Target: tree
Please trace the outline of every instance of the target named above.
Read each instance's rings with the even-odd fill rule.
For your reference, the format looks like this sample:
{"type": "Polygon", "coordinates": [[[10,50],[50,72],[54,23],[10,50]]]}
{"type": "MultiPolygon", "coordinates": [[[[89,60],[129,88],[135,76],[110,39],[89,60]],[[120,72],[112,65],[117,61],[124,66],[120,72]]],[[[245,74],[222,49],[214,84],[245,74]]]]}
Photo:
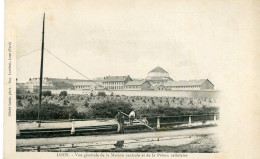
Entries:
{"type": "Polygon", "coordinates": [[[23,94],[27,93],[26,89],[23,87],[19,87],[21,88],[17,87],[16,90],[16,94],[23,94]]]}
{"type": "Polygon", "coordinates": [[[129,103],[128,103],[121,101],[103,101],[105,102],[93,104],[92,106],[93,112],[93,116],[97,118],[114,118],[118,111],[121,111],[125,113],[129,113],[132,109],[132,105],[129,103]]]}
{"type": "Polygon", "coordinates": [[[52,96],[52,92],[50,91],[43,91],[42,94],[44,96],[52,96]]]}
{"type": "Polygon", "coordinates": [[[84,106],[87,107],[89,106],[89,104],[87,100],[84,102],[84,106]]]}
{"type": "Polygon", "coordinates": [[[63,96],[63,97],[67,96],[67,91],[61,91],[59,95],[60,97],[63,96]]]}
{"type": "Polygon", "coordinates": [[[97,96],[100,96],[105,97],[106,95],[106,93],[104,92],[98,92],[97,96]]]}
{"type": "MultiPolygon", "coordinates": [[[[62,106],[54,104],[50,104],[44,103],[41,108],[40,113],[41,111],[41,119],[45,120],[58,119],[67,119],[69,118],[69,114],[71,114],[71,118],[78,119],[86,118],[87,117],[86,114],[80,113],[76,110],[76,107],[70,106],[71,107],[66,106],[62,106]]],[[[17,113],[16,113],[18,121],[19,120],[33,120],[37,119],[38,115],[38,108],[36,105],[32,105],[30,106],[25,106],[24,109],[17,109],[17,113]]]]}

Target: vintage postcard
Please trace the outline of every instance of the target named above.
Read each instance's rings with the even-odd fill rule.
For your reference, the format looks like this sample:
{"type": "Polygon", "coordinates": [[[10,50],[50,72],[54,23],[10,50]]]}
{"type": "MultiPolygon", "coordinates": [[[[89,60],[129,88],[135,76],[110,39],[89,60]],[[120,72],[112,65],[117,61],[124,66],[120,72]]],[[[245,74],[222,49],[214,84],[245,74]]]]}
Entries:
{"type": "Polygon", "coordinates": [[[257,79],[259,79],[259,51],[256,44],[259,39],[257,28],[259,17],[259,1],[244,1],[222,0],[217,1],[197,0],[192,1],[170,0],[53,0],[5,0],[5,93],[4,116],[4,159],[37,158],[41,159],[50,158],[80,159],[87,158],[168,158],[223,159],[235,158],[252,159],[260,158],[259,151],[259,106],[255,100],[259,97],[257,79]]]}

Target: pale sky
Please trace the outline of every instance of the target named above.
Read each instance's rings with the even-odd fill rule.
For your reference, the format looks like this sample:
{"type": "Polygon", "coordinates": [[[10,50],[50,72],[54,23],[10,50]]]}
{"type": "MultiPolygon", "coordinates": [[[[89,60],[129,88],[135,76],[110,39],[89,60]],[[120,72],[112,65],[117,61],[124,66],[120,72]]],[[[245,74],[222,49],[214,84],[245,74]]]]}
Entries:
{"type": "MultiPolygon", "coordinates": [[[[224,158],[240,158],[245,156],[249,158],[259,158],[257,151],[259,147],[259,125],[260,121],[259,114],[260,109],[259,105],[260,53],[259,45],[260,39],[259,22],[259,0],[153,0],[5,0],[5,42],[14,39],[9,36],[14,34],[12,29],[16,29],[16,51],[18,57],[41,47],[42,17],[44,11],[46,15],[46,35],[45,40],[46,48],[52,51],[57,56],[90,78],[101,77],[108,75],[129,75],[135,78],[145,78],[148,72],[159,65],[167,71],[174,80],[186,80],[207,78],[212,81],[217,90],[221,90],[220,111],[221,116],[219,126],[221,151],[224,158]]],[[[40,51],[16,60],[18,82],[25,82],[31,77],[39,77],[40,65],[40,51]]],[[[77,78],[81,77],[45,52],[44,77],[77,78]]],[[[13,67],[16,61],[11,61],[13,67]]],[[[13,48],[15,40],[13,40],[13,48]]]]}
{"type": "MultiPolygon", "coordinates": [[[[223,78],[233,71],[241,70],[242,66],[226,68],[226,66],[238,60],[234,55],[239,54],[242,50],[237,45],[244,40],[239,39],[240,32],[244,24],[239,21],[242,15],[237,7],[233,7],[232,2],[228,2],[188,1],[190,2],[176,1],[104,1],[69,1],[53,0],[51,4],[49,0],[43,1],[26,0],[27,4],[20,0],[17,5],[16,13],[17,43],[17,57],[21,56],[33,50],[41,48],[42,17],[44,11],[46,14],[45,47],[57,56],[90,78],[101,77],[109,75],[129,75],[134,78],[145,78],[150,70],[159,65],[166,70],[174,80],[209,79],[218,88],[221,83],[223,78]]],[[[22,57],[17,60],[17,77],[19,82],[25,82],[31,77],[39,77],[40,63],[40,50],[35,53],[22,57]]],[[[82,78],[82,77],[57,60],[45,51],[44,66],[44,77],[75,78],[82,78]]]]}

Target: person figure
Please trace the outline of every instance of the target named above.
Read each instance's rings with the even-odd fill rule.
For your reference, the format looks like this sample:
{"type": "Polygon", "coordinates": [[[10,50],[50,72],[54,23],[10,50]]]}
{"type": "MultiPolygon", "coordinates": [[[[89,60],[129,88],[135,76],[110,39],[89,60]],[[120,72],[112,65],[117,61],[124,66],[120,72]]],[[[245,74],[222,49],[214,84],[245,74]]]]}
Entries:
{"type": "Polygon", "coordinates": [[[124,124],[123,126],[124,122],[124,117],[121,111],[118,111],[118,114],[114,117],[117,118],[118,126],[117,132],[119,133],[123,133],[123,128],[124,124]]]}
{"type": "Polygon", "coordinates": [[[146,117],[143,119],[143,123],[146,125],[148,125],[148,121],[146,117]]]}
{"type": "Polygon", "coordinates": [[[125,119],[123,114],[122,113],[121,123],[120,121],[121,125],[121,132],[120,133],[124,134],[125,133],[124,126],[125,119]]]}
{"type": "Polygon", "coordinates": [[[129,121],[130,125],[133,125],[133,122],[135,118],[135,110],[134,110],[130,112],[129,117],[129,121]]]}
{"type": "Polygon", "coordinates": [[[115,143],[114,146],[117,148],[123,148],[124,144],[124,140],[119,140],[121,141],[117,141],[116,145],[115,143]]]}

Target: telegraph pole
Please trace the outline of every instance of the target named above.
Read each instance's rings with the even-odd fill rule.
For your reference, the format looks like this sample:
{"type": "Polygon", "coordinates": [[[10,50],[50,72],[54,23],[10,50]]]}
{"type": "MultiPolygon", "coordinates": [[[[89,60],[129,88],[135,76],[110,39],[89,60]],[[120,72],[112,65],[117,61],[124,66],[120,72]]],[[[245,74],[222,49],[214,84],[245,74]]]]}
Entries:
{"type": "Polygon", "coordinates": [[[45,14],[44,12],[43,21],[43,26],[42,37],[42,41],[41,54],[41,58],[40,73],[40,78],[39,93],[39,98],[38,113],[38,120],[37,118],[38,122],[38,127],[42,126],[41,125],[40,116],[40,112],[41,106],[42,100],[41,102],[42,98],[41,100],[42,94],[42,80],[43,70],[43,66],[44,50],[44,35],[45,19],[45,14]]]}

